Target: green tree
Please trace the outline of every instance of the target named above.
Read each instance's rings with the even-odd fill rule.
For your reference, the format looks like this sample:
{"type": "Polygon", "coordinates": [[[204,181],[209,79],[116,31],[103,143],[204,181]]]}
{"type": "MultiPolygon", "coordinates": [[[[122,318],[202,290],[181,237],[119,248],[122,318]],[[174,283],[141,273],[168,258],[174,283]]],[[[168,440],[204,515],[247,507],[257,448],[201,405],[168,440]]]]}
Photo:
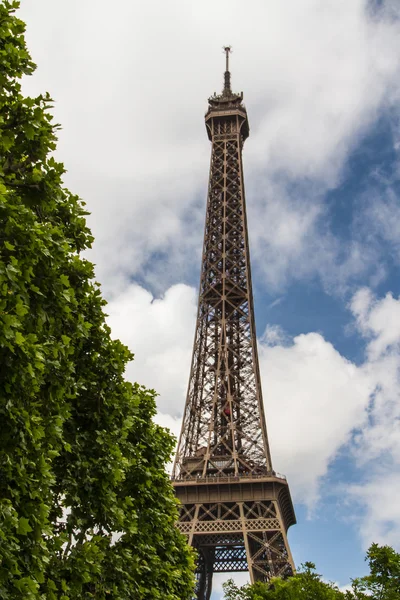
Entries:
{"type": "Polygon", "coordinates": [[[274,578],[268,583],[262,583],[258,582],[252,585],[248,585],[238,588],[231,579],[224,585],[225,600],[345,600],[350,599],[349,596],[339,590],[337,586],[331,583],[323,582],[320,577],[315,571],[315,564],[308,562],[303,565],[301,570],[293,576],[286,579],[274,578]]]}
{"type": "Polygon", "coordinates": [[[62,186],[63,166],[53,158],[57,129],[50,114],[51,100],[47,94],[30,99],[22,95],[20,79],[35,69],[24,41],[25,24],[14,15],[19,2],[0,1],[0,597],[18,599],[152,599],[180,600],[191,596],[194,557],[174,525],[177,515],[175,498],[164,468],[174,446],[171,434],[154,424],[155,393],[124,381],[125,365],[133,356],[119,341],[112,339],[105,321],[104,301],[95,282],[92,264],[80,256],[93,242],[86,223],[83,203],[62,186]]]}
{"type": "Polygon", "coordinates": [[[305,563],[300,571],[293,576],[284,580],[277,578],[272,579],[269,583],[257,583],[240,587],[236,586],[234,582],[230,580],[224,584],[225,600],[400,600],[400,554],[389,546],[381,546],[372,543],[365,558],[369,562],[370,574],[352,581],[352,590],[343,593],[333,584],[322,581],[321,576],[317,574],[313,563],[305,563]]]}
{"type": "Polygon", "coordinates": [[[361,578],[353,580],[353,597],[358,600],[398,600],[400,597],[400,554],[389,546],[380,546],[377,544],[372,544],[367,553],[366,560],[369,562],[370,574],[361,578]]]}

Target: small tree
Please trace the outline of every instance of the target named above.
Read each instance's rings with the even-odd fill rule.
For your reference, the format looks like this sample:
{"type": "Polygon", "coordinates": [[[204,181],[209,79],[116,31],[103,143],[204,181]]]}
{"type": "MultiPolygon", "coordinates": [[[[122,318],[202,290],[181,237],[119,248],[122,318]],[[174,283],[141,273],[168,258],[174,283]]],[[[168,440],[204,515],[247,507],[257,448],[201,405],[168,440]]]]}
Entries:
{"type": "Polygon", "coordinates": [[[372,544],[367,553],[366,559],[369,562],[370,574],[361,578],[353,580],[353,592],[355,600],[398,600],[400,597],[400,554],[389,546],[380,546],[377,544],[372,544]]]}
{"type": "Polygon", "coordinates": [[[293,576],[284,580],[277,578],[272,579],[269,583],[256,583],[252,585],[248,585],[238,588],[231,579],[224,584],[225,600],[400,600],[400,554],[390,547],[372,544],[367,553],[366,559],[369,563],[370,571],[369,575],[353,580],[351,591],[341,592],[336,585],[321,581],[321,576],[316,573],[314,563],[305,563],[300,571],[293,576]]]}
{"type": "Polygon", "coordinates": [[[286,579],[274,578],[268,583],[262,583],[258,582],[252,585],[248,585],[238,588],[231,579],[224,585],[225,600],[346,600],[346,595],[340,591],[336,585],[329,583],[323,582],[320,575],[315,572],[315,564],[308,562],[303,565],[301,570],[293,576],[286,579]]]}
{"type": "Polygon", "coordinates": [[[0,5],[0,597],[20,599],[156,599],[181,600],[191,596],[193,560],[187,544],[174,525],[177,515],[175,497],[164,468],[173,448],[172,436],[154,423],[155,393],[124,381],[125,364],[133,357],[126,347],[111,338],[103,310],[105,303],[94,280],[93,265],[80,255],[93,241],[86,224],[83,203],[62,186],[63,167],[51,155],[56,145],[56,127],[49,112],[51,101],[49,95],[27,98],[21,94],[20,78],[35,71],[25,44],[25,24],[14,15],[20,3],[3,0],[0,5]]]}

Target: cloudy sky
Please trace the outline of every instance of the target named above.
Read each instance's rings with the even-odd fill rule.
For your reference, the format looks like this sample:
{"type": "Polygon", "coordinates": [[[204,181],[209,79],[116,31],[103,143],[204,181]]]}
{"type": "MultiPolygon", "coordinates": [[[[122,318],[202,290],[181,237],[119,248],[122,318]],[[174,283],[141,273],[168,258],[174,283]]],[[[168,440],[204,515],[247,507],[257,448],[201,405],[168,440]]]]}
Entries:
{"type": "Polygon", "coordinates": [[[223,44],[232,44],[232,85],[235,92],[243,90],[252,132],[243,149],[257,326],[267,423],[275,469],[287,474],[299,519],[289,537],[296,564],[312,559],[324,577],[346,586],[350,577],[365,573],[364,551],[372,541],[398,545],[400,537],[400,276],[400,6],[397,0],[255,0],[243,1],[139,0],[22,0],[20,15],[27,23],[27,41],[39,70],[24,86],[31,95],[48,90],[54,99],[56,120],[62,124],[57,155],[67,166],[66,184],[86,201],[96,242],[90,255],[109,303],[108,312],[113,334],[127,343],[136,356],[126,375],[159,391],[159,421],[178,433],[186,391],[194,329],[210,148],[203,121],[208,96],[222,88],[223,44]]]}

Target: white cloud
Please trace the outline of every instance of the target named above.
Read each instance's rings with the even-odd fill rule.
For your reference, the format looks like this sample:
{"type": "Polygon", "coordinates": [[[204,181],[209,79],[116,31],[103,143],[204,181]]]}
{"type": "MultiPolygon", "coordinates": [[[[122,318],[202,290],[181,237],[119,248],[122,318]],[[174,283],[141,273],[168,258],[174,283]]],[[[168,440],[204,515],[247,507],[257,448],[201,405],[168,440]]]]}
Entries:
{"type": "MultiPolygon", "coordinates": [[[[288,341],[288,337],[284,330],[278,325],[273,325],[267,324],[264,332],[260,339],[262,343],[266,344],[267,346],[284,345],[288,341]]],[[[275,300],[270,306],[275,306],[279,301],[275,300]]]]}
{"type": "Polygon", "coordinates": [[[380,247],[392,257],[397,264],[400,262],[400,210],[397,186],[400,176],[400,95],[399,93],[398,108],[399,113],[397,126],[398,132],[394,135],[399,139],[394,144],[397,155],[397,165],[393,165],[392,173],[378,170],[373,174],[374,182],[362,199],[360,205],[357,225],[369,240],[375,242],[375,248],[380,247]]]}
{"type": "Polygon", "coordinates": [[[370,339],[367,348],[367,352],[370,360],[375,360],[391,350],[397,351],[400,340],[400,302],[394,298],[391,293],[387,294],[384,299],[377,301],[373,296],[370,290],[363,288],[356,293],[353,298],[351,304],[352,311],[356,318],[357,325],[363,335],[370,339]]]}
{"type": "Polygon", "coordinates": [[[366,243],[364,238],[355,238],[347,241],[335,237],[330,230],[330,219],[328,210],[323,204],[323,187],[305,184],[293,186],[286,181],[269,179],[267,174],[253,180],[250,190],[249,214],[250,240],[256,273],[265,280],[270,291],[280,290],[291,281],[304,281],[318,275],[326,292],[344,296],[359,279],[369,277],[375,286],[386,275],[383,266],[377,258],[376,244],[366,243]],[[252,197],[258,204],[251,203],[252,197]]]}
{"type": "Polygon", "coordinates": [[[346,447],[349,464],[354,461],[358,471],[358,484],[348,483],[344,472],[340,488],[352,515],[356,514],[361,539],[366,548],[372,541],[391,544],[399,548],[400,520],[399,498],[400,494],[400,301],[389,294],[378,300],[368,288],[361,288],[353,297],[349,305],[354,317],[354,326],[365,339],[365,361],[360,365],[352,364],[318,333],[309,333],[295,337],[290,345],[280,332],[273,327],[260,344],[260,365],[262,376],[268,430],[275,467],[287,474],[294,498],[311,506],[318,497],[322,477],[328,473],[329,467],[340,449],[346,447]]]}
{"type": "Polygon", "coordinates": [[[135,352],[135,360],[127,366],[127,377],[159,392],[158,407],[162,414],[161,421],[177,435],[179,429],[174,418],[182,413],[189,374],[192,345],[194,336],[194,326],[196,311],[196,297],[194,289],[183,284],[174,285],[160,298],[155,298],[142,287],[136,284],[132,284],[107,306],[108,322],[112,330],[113,336],[118,338],[135,352]]]}
{"type": "Polygon", "coordinates": [[[372,541],[389,543],[399,547],[400,519],[399,499],[400,495],[400,438],[399,434],[400,416],[400,299],[395,299],[390,293],[378,301],[368,289],[362,289],[352,298],[351,307],[360,333],[367,339],[366,360],[362,368],[374,382],[376,387],[368,409],[368,419],[362,429],[355,435],[353,450],[356,459],[364,474],[359,484],[351,485],[349,491],[350,497],[364,508],[360,524],[360,531],[366,547],[372,541]]]}
{"type": "Polygon", "coordinates": [[[375,261],[364,244],[346,247],[349,258],[342,256],[342,247],[323,225],[326,215],[322,207],[324,192],[339,181],[342,165],[351,150],[382,109],[395,102],[400,90],[398,41],[400,25],[389,10],[372,17],[366,0],[290,0],[285,3],[268,3],[256,0],[243,12],[240,0],[194,3],[176,0],[143,4],[137,0],[117,0],[111,9],[106,0],[22,2],[21,16],[28,21],[27,39],[40,70],[25,86],[34,94],[47,88],[56,99],[55,118],[63,124],[58,155],[67,163],[67,184],[87,200],[96,241],[94,251],[97,273],[109,296],[115,295],[133,275],[138,274],[158,292],[185,275],[193,268],[193,250],[201,245],[202,218],[197,218],[198,198],[205,198],[209,147],[202,120],[208,95],[222,86],[223,58],[217,53],[224,41],[232,44],[235,52],[232,58],[233,88],[244,90],[253,132],[245,151],[254,255],[269,284],[285,285],[288,279],[331,273],[331,287],[368,270],[375,261]],[[167,264],[160,269],[159,254],[167,264]],[[288,192],[296,184],[297,193],[288,192]]]}
{"type": "Polygon", "coordinates": [[[309,333],[295,337],[291,346],[270,346],[260,344],[260,365],[263,381],[264,401],[273,462],[276,469],[287,475],[295,500],[312,506],[318,498],[320,478],[324,476],[341,446],[348,442],[353,428],[362,426],[369,396],[372,391],[370,381],[360,369],[340,355],[338,351],[318,333],[309,333]]]}
{"type": "Polygon", "coordinates": [[[372,477],[361,485],[354,485],[350,487],[349,492],[350,499],[354,502],[353,506],[360,507],[363,511],[359,524],[360,535],[363,542],[364,548],[368,548],[371,542],[390,545],[400,550],[399,540],[400,538],[400,470],[394,471],[387,470],[380,474],[374,473],[372,477]]]}

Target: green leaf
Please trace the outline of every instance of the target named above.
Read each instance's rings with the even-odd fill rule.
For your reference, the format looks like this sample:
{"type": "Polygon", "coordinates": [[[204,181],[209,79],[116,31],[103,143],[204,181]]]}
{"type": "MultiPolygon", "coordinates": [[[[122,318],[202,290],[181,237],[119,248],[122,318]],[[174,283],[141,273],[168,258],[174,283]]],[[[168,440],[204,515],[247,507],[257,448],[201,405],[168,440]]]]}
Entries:
{"type": "Polygon", "coordinates": [[[69,280],[67,276],[62,274],[60,277],[60,280],[63,285],[67,287],[71,286],[70,285],[69,280]]]}
{"type": "Polygon", "coordinates": [[[28,140],[32,140],[34,137],[35,132],[34,127],[30,124],[29,123],[25,125],[25,134],[28,140]]]}
{"type": "Polygon", "coordinates": [[[23,345],[25,341],[25,339],[21,332],[17,331],[15,333],[15,343],[19,345],[23,345]]]}
{"type": "Polygon", "coordinates": [[[28,519],[24,517],[20,517],[18,521],[17,533],[20,535],[28,535],[26,534],[32,531],[32,529],[30,525],[29,524],[29,520],[28,519]]]}

